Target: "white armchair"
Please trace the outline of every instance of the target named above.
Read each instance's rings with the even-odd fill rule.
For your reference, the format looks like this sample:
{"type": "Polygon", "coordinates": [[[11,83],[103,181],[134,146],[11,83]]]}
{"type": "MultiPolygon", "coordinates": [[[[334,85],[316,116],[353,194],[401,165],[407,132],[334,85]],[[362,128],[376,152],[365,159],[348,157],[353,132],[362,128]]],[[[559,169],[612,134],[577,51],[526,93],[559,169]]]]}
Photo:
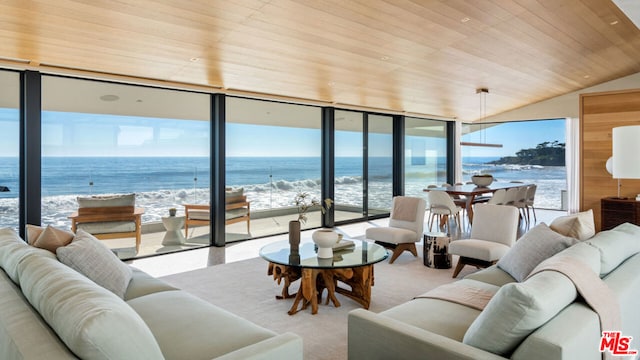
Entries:
{"type": "Polygon", "coordinates": [[[495,263],[509,250],[516,240],[519,221],[519,213],[518,209],[512,206],[505,205],[479,204],[474,207],[474,221],[469,239],[462,239],[451,242],[449,246],[449,254],[458,255],[459,259],[453,274],[454,279],[465,265],[472,265],[478,267],[487,267],[495,263]]]}
{"type": "Polygon", "coordinates": [[[415,243],[420,241],[423,233],[426,204],[425,200],[421,198],[400,196],[396,196],[393,200],[393,204],[388,227],[374,227],[366,230],[366,238],[373,240],[383,246],[393,249],[393,253],[389,263],[392,264],[403,251],[410,251],[414,256],[418,256],[415,243]]]}

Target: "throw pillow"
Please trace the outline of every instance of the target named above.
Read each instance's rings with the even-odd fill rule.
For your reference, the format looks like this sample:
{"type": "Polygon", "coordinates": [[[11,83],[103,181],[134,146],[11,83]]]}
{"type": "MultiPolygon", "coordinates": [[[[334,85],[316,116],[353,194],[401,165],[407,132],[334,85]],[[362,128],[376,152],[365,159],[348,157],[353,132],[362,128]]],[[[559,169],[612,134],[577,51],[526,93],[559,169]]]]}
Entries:
{"type": "Polygon", "coordinates": [[[523,283],[510,283],[502,286],[480,314],[469,327],[463,338],[464,343],[499,355],[508,357],[519,344],[534,331],[554,317],[577,297],[577,291],[569,278],[555,271],[544,271],[534,275],[523,283]]]}
{"type": "Polygon", "coordinates": [[[14,283],[19,284],[19,280],[17,268],[19,263],[23,261],[27,257],[32,255],[48,257],[55,259],[55,255],[46,250],[37,248],[29,245],[19,237],[13,229],[9,228],[0,229],[0,266],[11,279],[14,283]]]}
{"type": "Polygon", "coordinates": [[[65,246],[71,242],[75,236],[72,232],[56,228],[50,225],[45,228],[35,240],[32,245],[36,247],[48,250],[55,254],[58,247],[65,246]]]}
{"type": "Polygon", "coordinates": [[[509,274],[519,282],[523,281],[539,263],[559,252],[576,243],[576,239],[564,236],[551,230],[545,223],[541,223],[523,235],[505,255],[498,261],[497,266],[509,274]]]}
{"type": "Polygon", "coordinates": [[[44,228],[40,226],[28,224],[26,226],[26,239],[29,245],[33,245],[37,239],[44,230],[44,228]]]}
{"type": "Polygon", "coordinates": [[[69,245],[58,248],[56,253],[60,261],[70,267],[84,275],[99,285],[111,291],[122,299],[132,277],[132,271],[130,267],[117,258],[113,252],[92,235],[80,229],[79,229],[74,239],[69,245]]]}
{"type": "Polygon", "coordinates": [[[585,242],[599,250],[601,257],[601,270],[600,275],[603,277],[608,274],[630,257],[640,252],[640,226],[629,223],[623,223],[610,230],[600,232],[592,238],[585,242]]]}
{"type": "Polygon", "coordinates": [[[582,241],[590,238],[595,235],[595,226],[592,208],[586,211],[556,218],[550,225],[551,229],[563,235],[578,239],[582,241]]]}

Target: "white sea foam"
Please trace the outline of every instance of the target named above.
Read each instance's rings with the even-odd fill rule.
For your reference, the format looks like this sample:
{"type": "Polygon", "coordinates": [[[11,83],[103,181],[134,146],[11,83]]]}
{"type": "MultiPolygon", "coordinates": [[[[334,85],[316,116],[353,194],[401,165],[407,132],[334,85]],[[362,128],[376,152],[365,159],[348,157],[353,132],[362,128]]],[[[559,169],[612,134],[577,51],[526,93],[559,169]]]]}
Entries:
{"type": "MultiPolygon", "coordinates": [[[[316,180],[278,181],[271,184],[256,184],[243,186],[245,194],[250,202],[252,211],[267,210],[294,206],[293,200],[296,194],[301,191],[307,192],[314,198],[320,200],[321,196],[320,182],[316,180]]],[[[209,203],[209,189],[192,189],[162,190],[136,193],[136,206],[144,208],[143,222],[158,222],[163,217],[168,215],[168,209],[174,207],[178,209],[178,213],[182,214],[183,204],[192,203],[209,203]]],[[[42,201],[42,224],[64,227],[70,226],[69,215],[77,210],[76,195],[58,195],[56,196],[43,196],[42,201]]],[[[559,208],[561,201],[561,190],[566,188],[565,181],[556,179],[533,179],[521,178],[526,183],[536,183],[538,187],[535,205],[541,208],[559,208]]],[[[362,200],[363,188],[362,179],[357,177],[343,177],[336,180],[335,196],[334,200],[337,205],[343,205],[362,206],[362,200]]],[[[392,187],[390,182],[369,182],[369,209],[389,209],[391,204],[391,197],[392,187]]],[[[18,224],[18,198],[13,198],[0,199],[0,215],[2,219],[2,225],[17,228],[18,224]]],[[[405,183],[405,191],[407,195],[427,197],[423,189],[426,185],[423,181],[413,180],[405,183]]]]}

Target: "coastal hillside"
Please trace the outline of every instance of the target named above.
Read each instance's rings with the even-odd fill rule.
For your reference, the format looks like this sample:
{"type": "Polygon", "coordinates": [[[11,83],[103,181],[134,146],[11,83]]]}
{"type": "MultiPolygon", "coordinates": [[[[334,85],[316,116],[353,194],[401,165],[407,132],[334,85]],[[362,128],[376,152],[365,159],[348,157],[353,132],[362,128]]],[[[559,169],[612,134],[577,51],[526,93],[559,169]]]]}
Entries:
{"type": "Polygon", "coordinates": [[[565,166],[565,143],[561,143],[557,141],[545,142],[539,144],[534,148],[523,149],[515,153],[515,156],[508,156],[489,162],[489,164],[506,164],[529,165],[552,166],[565,166]]]}

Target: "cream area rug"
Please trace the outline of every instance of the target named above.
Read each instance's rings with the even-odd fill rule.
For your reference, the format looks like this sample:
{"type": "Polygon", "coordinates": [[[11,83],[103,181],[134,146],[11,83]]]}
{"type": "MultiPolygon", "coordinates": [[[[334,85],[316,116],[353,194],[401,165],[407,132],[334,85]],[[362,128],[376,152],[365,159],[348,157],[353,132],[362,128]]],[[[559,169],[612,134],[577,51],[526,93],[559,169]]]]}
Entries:
{"type": "MultiPolygon", "coordinates": [[[[305,359],[347,359],[347,314],[361,305],[348,298],[336,293],[341,306],[337,308],[330,304],[325,306],[326,292],[316,315],[312,315],[310,307],[291,316],[286,313],[293,303],[293,299],[278,300],[274,297],[282,292],[280,288],[267,273],[267,262],[258,258],[162,277],[163,280],[174,286],[185,290],[207,301],[255,323],[278,333],[290,331],[303,337],[305,359]]],[[[369,310],[377,313],[403,303],[440,285],[452,282],[453,269],[435,269],[424,266],[421,256],[417,258],[408,253],[402,255],[390,266],[386,260],[374,266],[375,284],[372,289],[372,300],[369,310]]],[[[468,266],[460,273],[459,278],[477,270],[468,266]]],[[[296,292],[299,280],[290,287],[291,292],[296,292]]],[[[217,332],[225,329],[211,329],[211,337],[217,332]]],[[[454,264],[458,261],[454,258],[454,264]]]]}

